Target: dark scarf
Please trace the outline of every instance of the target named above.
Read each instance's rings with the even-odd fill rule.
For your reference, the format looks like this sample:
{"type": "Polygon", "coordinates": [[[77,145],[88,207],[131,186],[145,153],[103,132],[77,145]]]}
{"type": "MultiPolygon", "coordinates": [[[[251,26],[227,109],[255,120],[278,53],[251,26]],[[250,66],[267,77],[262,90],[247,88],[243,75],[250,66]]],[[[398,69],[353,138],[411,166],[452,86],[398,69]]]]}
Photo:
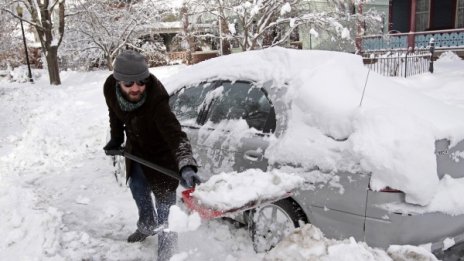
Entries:
{"type": "Polygon", "coordinates": [[[116,85],[116,94],[118,102],[122,111],[128,112],[133,111],[141,106],[142,106],[146,99],[146,90],[142,95],[142,99],[141,97],[140,101],[134,103],[129,101],[124,98],[120,90],[120,87],[118,83],[116,85]]]}

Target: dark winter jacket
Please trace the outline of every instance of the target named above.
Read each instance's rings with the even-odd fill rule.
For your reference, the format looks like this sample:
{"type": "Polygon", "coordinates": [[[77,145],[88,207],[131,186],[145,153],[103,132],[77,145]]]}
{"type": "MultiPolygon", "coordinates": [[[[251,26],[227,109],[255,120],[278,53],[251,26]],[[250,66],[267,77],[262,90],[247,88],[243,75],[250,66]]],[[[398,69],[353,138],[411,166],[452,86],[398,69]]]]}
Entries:
{"type": "MultiPolygon", "coordinates": [[[[192,166],[195,170],[197,166],[196,162],[192,155],[191,147],[185,132],[182,131],[179,123],[169,106],[169,96],[162,84],[154,75],[150,74],[149,80],[146,86],[146,99],[142,106],[133,111],[127,112],[122,111],[116,97],[116,90],[117,82],[112,75],[108,77],[104,85],[104,94],[109,111],[109,116],[111,132],[111,137],[123,137],[125,131],[127,140],[125,145],[126,151],[154,163],[177,172],[185,166],[192,166]]],[[[178,186],[178,181],[146,167],[143,167],[145,175],[151,184],[163,185],[174,189],[178,186]]],[[[127,179],[130,174],[131,161],[126,158],[126,167],[127,179]]]]}

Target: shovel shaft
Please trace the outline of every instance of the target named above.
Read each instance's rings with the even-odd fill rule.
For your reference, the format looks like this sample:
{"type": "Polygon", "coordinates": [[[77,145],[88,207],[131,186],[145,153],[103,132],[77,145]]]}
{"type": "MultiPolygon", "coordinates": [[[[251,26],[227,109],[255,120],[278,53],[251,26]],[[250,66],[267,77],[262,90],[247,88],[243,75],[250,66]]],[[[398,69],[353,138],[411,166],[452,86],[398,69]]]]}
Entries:
{"type": "Polygon", "coordinates": [[[169,169],[165,168],[153,163],[143,159],[124,151],[123,154],[123,156],[134,161],[139,163],[148,167],[164,174],[170,177],[180,181],[180,177],[179,176],[176,172],[169,169]]]}

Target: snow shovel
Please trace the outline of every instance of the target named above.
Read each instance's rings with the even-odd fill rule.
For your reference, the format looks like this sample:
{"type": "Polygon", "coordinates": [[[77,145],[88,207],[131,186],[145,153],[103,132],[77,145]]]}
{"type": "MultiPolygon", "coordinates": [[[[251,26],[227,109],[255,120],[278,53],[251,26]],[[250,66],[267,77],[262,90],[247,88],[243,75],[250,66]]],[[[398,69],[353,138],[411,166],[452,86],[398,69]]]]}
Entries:
{"type": "MultiPolygon", "coordinates": [[[[259,206],[269,204],[288,197],[292,195],[292,192],[288,192],[284,195],[275,198],[260,200],[254,200],[249,202],[242,206],[230,209],[225,210],[221,210],[213,209],[208,206],[202,205],[199,201],[194,198],[192,194],[195,190],[194,187],[182,191],[182,199],[187,208],[191,211],[194,211],[198,213],[202,219],[207,220],[228,216],[251,209],[255,208],[259,206]]],[[[178,173],[172,170],[165,168],[153,163],[121,150],[116,152],[116,153],[150,168],[155,170],[172,178],[176,179],[180,181],[180,178],[178,173]]]]}

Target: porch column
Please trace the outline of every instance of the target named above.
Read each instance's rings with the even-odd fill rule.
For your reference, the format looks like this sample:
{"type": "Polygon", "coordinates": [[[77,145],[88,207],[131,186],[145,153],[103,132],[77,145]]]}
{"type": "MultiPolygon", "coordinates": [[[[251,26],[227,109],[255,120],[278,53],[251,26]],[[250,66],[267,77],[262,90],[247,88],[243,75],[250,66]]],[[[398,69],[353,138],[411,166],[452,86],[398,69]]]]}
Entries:
{"type": "Polygon", "coordinates": [[[411,3],[410,23],[410,28],[408,38],[408,47],[412,47],[414,50],[415,44],[415,37],[414,33],[416,30],[416,12],[417,0],[412,0],[411,3]]]}
{"type": "MultiPolygon", "coordinates": [[[[356,51],[356,53],[362,53],[362,37],[364,33],[364,28],[361,20],[358,17],[357,22],[357,33],[355,41],[356,51]]],[[[362,15],[363,11],[363,4],[364,0],[360,0],[357,7],[357,13],[358,15],[362,15]]]]}
{"type": "Polygon", "coordinates": [[[393,21],[392,23],[393,17],[392,13],[393,11],[393,0],[389,0],[388,15],[388,33],[393,30],[393,21]]]}

